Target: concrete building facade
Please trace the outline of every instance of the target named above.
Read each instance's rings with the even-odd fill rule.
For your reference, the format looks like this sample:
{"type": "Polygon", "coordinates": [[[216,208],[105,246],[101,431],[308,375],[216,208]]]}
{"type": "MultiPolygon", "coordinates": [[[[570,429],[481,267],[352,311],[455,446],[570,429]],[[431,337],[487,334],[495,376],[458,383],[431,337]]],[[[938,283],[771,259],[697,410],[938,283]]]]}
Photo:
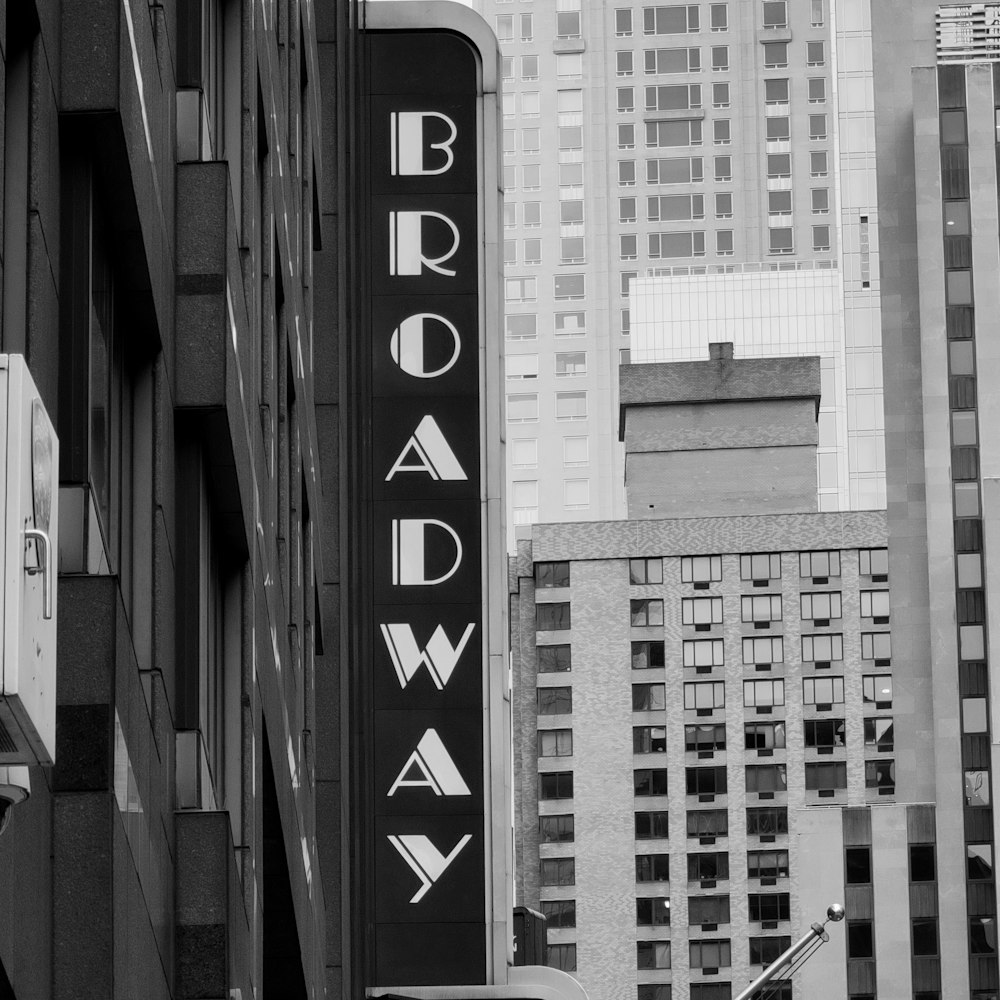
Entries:
{"type": "Polygon", "coordinates": [[[726,1000],[748,984],[834,902],[846,902],[847,922],[811,966],[785,973],[774,994],[911,997],[914,985],[940,974],[924,943],[938,935],[933,807],[900,799],[898,713],[909,714],[913,700],[897,667],[885,515],[881,512],[817,512],[815,481],[816,425],[821,378],[819,358],[733,360],[729,345],[715,345],[710,361],[630,366],[622,372],[621,399],[630,519],[616,522],[535,525],[511,565],[517,855],[519,897],[549,916],[550,964],[573,970],[591,995],[613,998],[726,1000]],[[677,461],[695,462],[703,472],[697,490],[685,490],[677,461]],[[911,947],[910,923],[920,931],[911,947]]]}

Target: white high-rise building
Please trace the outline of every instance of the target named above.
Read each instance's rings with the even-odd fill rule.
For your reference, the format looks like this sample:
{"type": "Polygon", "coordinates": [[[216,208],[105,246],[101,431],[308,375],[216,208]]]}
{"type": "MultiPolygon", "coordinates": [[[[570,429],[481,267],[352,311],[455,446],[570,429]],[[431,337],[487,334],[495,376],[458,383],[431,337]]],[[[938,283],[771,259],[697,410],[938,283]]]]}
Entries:
{"type": "MultiPolygon", "coordinates": [[[[497,31],[503,56],[507,391],[511,526],[539,521],[600,519],[624,515],[620,447],[617,437],[617,366],[631,357],[635,306],[630,294],[634,279],[661,276],[665,283],[744,268],[831,270],[837,287],[831,319],[842,381],[837,385],[836,486],[823,487],[824,508],[877,506],[883,502],[881,429],[877,419],[857,424],[857,411],[881,413],[881,396],[869,0],[736,0],[669,5],[566,0],[552,2],[477,0],[476,5],[497,31]]],[[[815,351],[811,336],[787,353],[815,351]]]]}

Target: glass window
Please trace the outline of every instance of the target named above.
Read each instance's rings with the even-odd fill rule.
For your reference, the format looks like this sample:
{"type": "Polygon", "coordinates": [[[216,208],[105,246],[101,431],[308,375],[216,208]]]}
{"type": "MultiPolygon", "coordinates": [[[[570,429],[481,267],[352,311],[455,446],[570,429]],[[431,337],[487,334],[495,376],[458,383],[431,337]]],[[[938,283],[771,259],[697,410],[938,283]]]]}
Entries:
{"type": "Polygon", "coordinates": [[[571,646],[564,644],[557,645],[545,645],[536,647],[538,666],[538,673],[559,672],[570,671],[572,667],[571,652],[571,646]]]}
{"type": "Polygon", "coordinates": [[[651,810],[653,811],[636,812],[634,816],[635,822],[635,839],[639,840],[650,839],[666,839],[669,835],[668,813],[664,810],[651,810]]]}
{"type": "Polygon", "coordinates": [[[911,844],[909,848],[909,876],[911,882],[928,882],[936,880],[936,869],[935,848],[933,844],[911,844]]]}
{"type": "Polygon", "coordinates": [[[682,598],[682,621],[684,625],[706,626],[722,623],[723,605],[721,597],[682,598]]]}
{"type": "Polygon", "coordinates": [[[729,897],[724,895],[717,896],[688,896],[689,925],[698,926],[726,924],[730,922],[730,904],[729,897]]]}
{"type": "Polygon", "coordinates": [[[801,593],[800,598],[801,616],[802,620],[827,621],[834,619],[840,619],[842,615],[842,604],[840,592],[832,591],[823,593],[801,593]]]}
{"type": "Polygon", "coordinates": [[[725,219],[732,218],[733,214],[733,196],[731,192],[717,192],[715,195],[715,217],[718,219],[725,219]]]}
{"type": "Polygon", "coordinates": [[[959,109],[941,110],[941,141],[943,145],[967,145],[966,111],[959,109]]]}
{"type": "Polygon", "coordinates": [[[637,941],[636,946],[637,961],[635,966],[639,969],[670,969],[670,941],[637,941]]]}
{"type": "Polygon", "coordinates": [[[815,188],[811,190],[811,206],[813,214],[828,214],[830,206],[829,199],[829,188],[815,188]]]}
{"type": "Polygon", "coordinates": [[[828,175],[828,155],[826,150],[810,152],[810,175],[813,177],[824,177],[828,175]]]}
{"type": "Polygon", "coordinates": [[[749,960],[751,965],[771,965],[791,944],[791,936],[761,936],[749,938],[749,960]]]}
{"type": "Polygon", "coordinates": [[[545,886],[562,886],[575,884],[575,858],[555,858],[553,859],[540,859],[540,885],[545,886]]]}
{"type": "MultiPolygon", "coordinates": [[[[762,850],[747,852],[748,867],[748,878],[768,878],[787,877],[789,872],[787,850],[762,850]]],[[[787,832],[787,824],[786,829],[780,832],[787,832]]]]}
{"type": "Polygon", "coordinates": [[[684,709],[709,711],[725,707],[725,684],[721,681],[708,681],[704,682],[685,682],[684,687],[684,709]]]}
{"type": "Polygon", "coordinates": [[[731,966],[731,948],[729,939],[717,940],[711,940],[706,939],[689,942],[689,960],[691,969],[700,969],[704,974],[710,969],[716,969],[731,966]]]}
{"type": "Polygon", "coordinates": [[[783,639],[779,636],[767,636],[763,637],[745,637],[742,641],[743,664],[754,664],[769,665],[783,662],[783,639]]]}
{"type": "Polygon", "coordinates": [[[520,340],[535,339],[537,335],[537,317],[533,314],[507,314],[506,319],[506,339],[511,340],[520,340]]]}
{"type": "Polygon", "coordinates": [[[807,91],[809,103],[814,104],[826,103],[826,79],[822,77],[817,78],[810,78],[807,82],[807,91]]]}
{"type": "Polygon", "coordinates": [[[514,439],[510,441],[513,468],[518,469],[533,468],[537,467],[537,439],[514,439]]]}
{"type": "Polygon", "coordinates": [[[831,227],[827,225],[821,226],[812,226],[812,233],[813,250],[817,252],[827,251],[831,249],[831,227]]]}
{"type": "Polygon", "coordinates": [[[662,599],[637,599],[630,601],[630,617],[631,625],[635,627],[644,626],[662,626],[664,621],[662,599]]]}
{"type": "Polygon", "coordinates": [[[536,630],[564,630],[570,628],[570,603],[550,603],[536,604],[536,630]]]}
{"type": "Polygon", "coordinates": [[[889,591],[885,590],[869,591],[864,589],[860,594],[861,617],[871,617],[879,621],[888,621],[890,613],[889,591]]]}
{"type": "Polygon", "coordinates": [[[764,79],[765,103],[769,105],[790,103],[789,80],[782,78],[764,79]]]}
{"type": "Polygon", "coordinates": [[[821,66],[825,65],[825,41],[807,41],[806,45],[807,61],[807,66],[821,66]]]}
{"type": "Polygon", "coordinates": [[[551,900],[549,901],[541,901],[540,906],[541,911],[547,920],[547,927],[576,927],[575,900],[551,900]]]}
{"type": "Polygon", "coordinates": [[[665,685],[661,683],[632,684],[632,712],[647,711],[656,711],[665,710],[666,704],[665,685]]]}
{"type": "Polygon", "coordinates": [[[720,72],[728,71],[730,67],[729,54],[729,46],[711,46],[711,67],[713,71],[720,72]]]}
{"type": "Polygon", "coordinates": [[[582,75],[582,53],[556,53],[556,59],[557,79],[579,79],[582,75]]]}
{"type": "Polygon", "coordinates": [[[782,806],[747,807],[746,814],[748,835],[767,837],[788,833],[787,814],[787,808],[782,806]]]}
{"type": "Polygon", "coordinates": [[[575,972],[577,967],[576,944],[564,943],[560,944],[547,944],[547,952],[546,965],[566,972],[575,972]]]}
{"type": "Polygon", "coordinates": [[[740,562],[741,580],[764,581],[781,578],[781,558],[779,553],[760,553],[749,555],[740,555],[740,562]]]}
{"type": "Polygon", "coordinates": [[[574,815],[548,815],[539,817],[539,826],[540,842],[545,843],[565,843],[574,841],[574,815]]]}
{"type": "Polygon", "coordinates": [[[763,28],[782,28],[787,27],[788,22],[787,15],[787,5],[785,0],[764,0],[763,5],[763,28]]]}
{"type": "Polygon", "coordinates": [[[754,750],[769,750],[785,748],[786,743],[785,724],[781,722],[753,722],[744,724],[744,741],[745,749],[754,750]]]}
{"type": "Polygon", "coordinates": [[[663,582],[662,558],[637,558],[629,560],[629,581],[631,585],[652,584],[659,584],[663,582]]]}
{"type": "Polygon", "coordinates": [[[725,794],[727,790],[727,778],[726,767],[686,767],[686,794],[691,795],[708,795],[725,794]]]}
{"type": "Polygon", "coordinates": [[[866,788],[876,788],[880,794],[891,794],[895,787],[895,765],[893,760],[869,760],[865,762],[866,788]]]}
{"type": "Polygon", "coordinates": [[[543,773],[539,775],[539,798],[543,800],[566,799],[573,797],[573,772],[569,771],[543,773]]]}
{"type": "Polygon", "coordinates": [[[758,622],[762,623],[780,621],[782,617],[782,608],[781,595],[777,594],[770,595],[741,596],[741,621],[746,622],[758,622]]]}
{"type": "Polygon", "coordinates": [[[538,420],[538,410],[537,393],[507,394],[507,419],[511,422],[533,422],[538,420]]]}
{"type": "Polygon", "coordinates": [[[666,729],[661,726],[634,726],[633,731],[633,753],[637,754],[658,753],[664,753],[666,749],[666,729]]]}
{"type": "Polygon", "coordinates": [[[763,765],[748,765],[745,769],[745,791],[752,794],[771,793],[787,790],[786,764],[765,764],[763,765]]]}
{"type": "Polygon", "coordinates": [[[969,201],[945,201],[944,206],[945,236],[967,236],[971,234],[971,226],[970,205],[969,201]]]}
{"type": "Polygon", "coordinates": [[[803,678],[803,705],[824,705],[839,704],[844,702],[844,679],[840,676],[832,677],[811,677],[803,678]]]}
{"type": "Polygon", "coordinates": [[[728,3],[712,3],[710,6],[710,25],[712,31],[723,31],[728,30],[729,25],[728,20],[728,3]]]}
{"type": "Polygon", "coordinates": [[[828,666],[831,661],[838,661],[843,659],[843,634],[832,633],[823,635],[805,635],[801,636],[802,658],[803,662],[814,662],[818,667],[822,664],[828,666]]]}
{"type": "Polygon", "coordinates": [[[788,64],[787,50],[788,46],[787,42],[765,42],[763,45],[764,65],[765,69],[786,68],[788,64]]]}
{"type": "Polygon", "coordinates": [[[685,748],[686,752],[712,753],[726,748],[726,728],[724,724],[685,725],[685,748]]]}
{"type": "Polygon", "coordinates": [[[554,318],[555,336],[579,336],[586,333],[586,314],[582,312],[557,312],[554,318]]]}
{"type": "Polygon", "coordinates": [[[581,12],[577,10],[575,11],[558,11],[556,15],[557,21],[557,38],[578,38],[581,34],[581,12]]]}
{"type": "Polygon", "coordinates": [[[729,878],[729,860],[727,852],[691,853],[687,855],[689,881],[724,880],[729,878]]]}
{"type": "Polygon", "coordinates": [[[768,707],[784,705],[784,679],[768,679],[766,680],[748,680],[743,682],[744,707],[768,707]]]}
{"type": "Polygon", "coordinates": [[[879,632],[877,633],[861,633],[862,658],[870,660],[889,660],[891,656],[891,632],[879,632]]]}
{"type": "Polygon", "coordinates": [[[537,689],[537,710],[539,715],[545,715],[568,714],[572,713],[572,689],[568,687],[546,687],[537,689]]]}
{"type": "Polygon", "coordinates": [[[846,762],[813,762],[805,764],[805,786],[807,791],[833,791],[847,788],[846,762]]]}
{"type": "MultiPolygon", "coordinates": [[[[669,856],[664,854],[645,854],[635,856],[636,882],[642,883],[651,882],[664,882],[669,881],[669,856]]],[[[637,913],[637,924],[653,923],[653,919],[642,920],[637,913]]],[[[651,907],[650,911],[656,908],[651,907]]]]}
{"type": "Polygon", "coordinates": [[[636,900],[637,926],[670,926],[670,902],[669,897],[644,897],[636,900]]]}
{"type": "Polygon", "coordinates": [[[691,557],[682,557],[680,561],[681,573],[681,582],[686,583],[708,583],[722,581],[722,563],[721,556],[699,556],[691,557]]]}
{"type": "Polygon", "coordinates": [[[756,922],[763,922],[786,921],[790,919],[790,895],[786,893],[749,893],[748,898],[748,907],[750,920],[756,922]]]}
{"type": "Polygon", "coordinates": [[[538,732],[538,757],[573,757],[573,729],[545,729],[538,732]]]}
{"type": "Polygon", "coordinates": [[[581,299],[585,297],[585,274],[562,274],[554,276],[554,295],[557,300],[572,299],[581,299]]]}
{"type": "Polygon", "coordinates": [[[647,769],[635,769],[633,773],[634,796],[644,797],[668,794],[668,772],[666,768],[647,769]]]}
{"type": "Polygon", "coordinates": [[[791,176],[791,157],[789,153],[767,154],[767,174],[768,178],[786,178],[791,176]]]}
{"type": "Polygon", "coordinates": [[[685,640],[682,645],[683,657],[683,663],[685,667],[708,668],[724,665],[724,639],[705,639],[703,640],[685,640]]]}
{"type": "Polygon", "coordinates": [[[865,705],[871,705],[878,709],[888,709],[892,707],[892,680],[891,675],[885,674],[877,675],[864,675],[862,679],[863,685],[863,701],[865,705]]]}
{"type": "Polygon", "coordinates": [[[534,567],[534,580],[536,588],[556,588],[570,586],[570,564],[567,560],[558,562],[537,562],[534,567]]]}
{"type": "Polygon", "coordinates": [[[792,192],[790,191],[768,191],[768,211],[769,215],[786,215],[791,213],[792,209],[792,192]]]}
{"type": "Polygon", "coordinates": [[[718,109],[724,109],[730,107],[731,100],[730,83],[712,83],[712,98],[713,108],[718,109]]]}
{"type": "Polygon", "coordinates": [[[617,37],[624,37],[631,36],[633,32],[633,11],[629,8],[623,9],[616,9],[614,13],[615,33],[617,37]]]}

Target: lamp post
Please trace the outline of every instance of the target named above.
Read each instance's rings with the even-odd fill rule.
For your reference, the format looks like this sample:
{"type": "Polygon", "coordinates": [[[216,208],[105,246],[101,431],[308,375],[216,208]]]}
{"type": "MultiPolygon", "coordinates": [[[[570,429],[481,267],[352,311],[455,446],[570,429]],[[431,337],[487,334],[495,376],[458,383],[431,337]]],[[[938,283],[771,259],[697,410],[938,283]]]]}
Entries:
{"type": "Polygon", "coordinates": [[[819,938],[816,948],[830,939],[824,928],[828,922],[838,922],[844,919],[845,913],[844,907],[839,904],[831,904],[827,910],[827,918],[822,924],[813,923],[805,934],[788,948],[773,962],[766,968],[762,974],[736,996],[733,1000],[749,1000],[760,989],[772,980],[802,952],[819,938]]]}

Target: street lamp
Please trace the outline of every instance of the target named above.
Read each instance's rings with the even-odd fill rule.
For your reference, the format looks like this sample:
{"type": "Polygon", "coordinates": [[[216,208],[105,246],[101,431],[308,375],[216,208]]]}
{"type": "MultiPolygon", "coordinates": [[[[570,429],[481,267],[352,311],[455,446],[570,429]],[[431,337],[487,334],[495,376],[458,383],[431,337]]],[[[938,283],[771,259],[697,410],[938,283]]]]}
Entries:
{"type": "Polygon", "coordinates": [[[742,991],[733,1000],[749,1000],[756,992],[775,978],[780,971],[791,965],[794,959],[811,946],[811,951],[800,960],[804,961],[816,949],[830,939],[824,928],[828,922],[838,922],[844,919],[845,911],[841,904],[835,903],[827,908],[827,918],[822,924],[813,923],[808,931],[767,967],[761,975],[742,991]]]}

